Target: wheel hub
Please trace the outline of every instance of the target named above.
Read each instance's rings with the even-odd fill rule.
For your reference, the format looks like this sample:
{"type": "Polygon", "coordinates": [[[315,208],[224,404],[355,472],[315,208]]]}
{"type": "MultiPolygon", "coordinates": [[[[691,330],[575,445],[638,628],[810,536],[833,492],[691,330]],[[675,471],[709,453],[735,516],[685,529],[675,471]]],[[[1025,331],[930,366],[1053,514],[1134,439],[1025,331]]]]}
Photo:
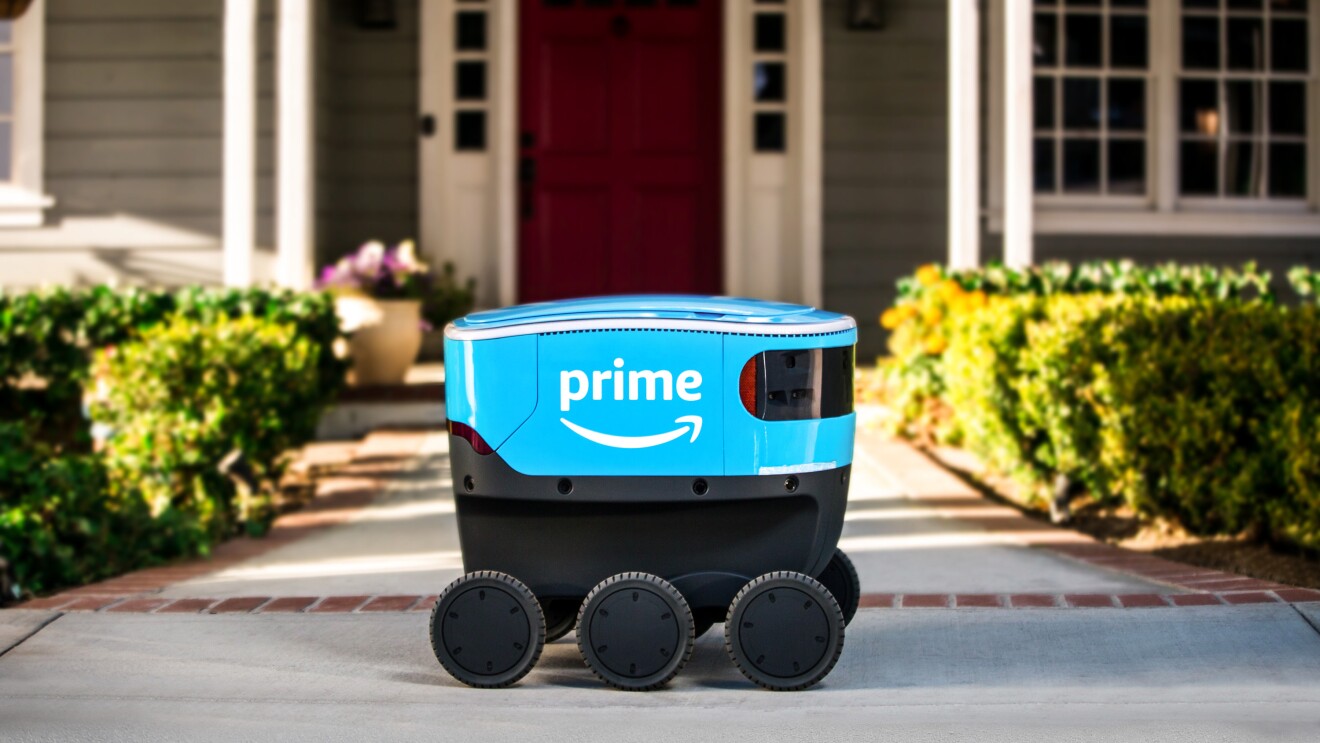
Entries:
{"type": "Polygon", "coordinates": [[[482,586],[469,589],[454,599],[449,605],[441,623],[441,636],[445,647],[455,662],[471,673],[490,676],[507,672],[522,659],[531,640],[532,627],[526,612],[513,596],[497,588],[482,586]]]}
{"type": "Polygon", "coordinates": [[[819,664],[829,649],[829,616],[814,596],[793,588],[775,588],[752,598],[740,619],[738,637],[744,656],[765,674],[781,678],[794,678],[819,664]]]}
{"type": "Polygon", "coordinates": [[[643,678],[659,672],[679,650],[680,641],[679,622],[669,604],[659,596],[641,588],[627,587],[601,600],[588,620],[590,627],[589,635],[592,647],[601,663],[613,673],[630,678],[643,678]]]}

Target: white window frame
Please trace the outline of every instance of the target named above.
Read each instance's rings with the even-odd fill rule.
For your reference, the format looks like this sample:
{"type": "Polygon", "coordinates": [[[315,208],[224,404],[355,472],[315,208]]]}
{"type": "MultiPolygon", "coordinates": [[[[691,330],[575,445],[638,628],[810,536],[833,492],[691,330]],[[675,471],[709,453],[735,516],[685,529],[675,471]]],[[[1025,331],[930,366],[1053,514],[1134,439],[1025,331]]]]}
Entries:
{"type": "MultiPolygon", "coordinates": [[[[1309,0],[1308,142],[1307,199],[1277,199],[1183,197],[1178,194],[1178,83],[1181,71],[1181,3],[1174,0],[1149,0],[1150,65],[1147,98],[1147,196],[1041,195],[1033,197],[1035,234],[1192,235],[1310,237],[1320,235],[1320,0],[1309,0]]],[[[1003,191],[1004,71],[1004,3],[1022,0],[993,0],[989,22],[989,130],[987,223],[990,233],[1003,233],[1004,195],[1003,191]]]]}
{"type": "Polygon", "coordinates": [[[53,205],[54,199],[44,193],[44,60],[45,0],[35,0],[22,17],[13,22],[14,67],[14,104],[12,154],[12,181],[0,184],[0,227],[33,227],[42,225],[45,209],[53,205]]]}

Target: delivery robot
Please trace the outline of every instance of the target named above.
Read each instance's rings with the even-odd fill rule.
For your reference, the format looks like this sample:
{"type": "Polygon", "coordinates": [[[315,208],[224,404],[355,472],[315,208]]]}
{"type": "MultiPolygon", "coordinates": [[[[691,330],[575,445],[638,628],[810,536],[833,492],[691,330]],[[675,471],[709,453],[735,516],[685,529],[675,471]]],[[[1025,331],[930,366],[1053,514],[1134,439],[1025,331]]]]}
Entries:
{"type": "Polygon", "coordinates": [[[446,398],[456,510],[465,574],[446,588],[432,611],[431,640],[438,661],[457,679],[474,687],[497,688],[515,683],[532,669],[546,644],[575,630],[585,665],[607,684],[625,690],[653,690],[675,677],[692,654],[695,639],[722,621],[727,653],[746,678],[770,690],[802,690],[822,680],[835,665],[861,594],[855,567],[837,546],[843,523],[854,442],[853,377],[856,324],[853,318],[800,305],[722,297],[618,296],[532,304],[472,314],[445,327],[446,398]]]}

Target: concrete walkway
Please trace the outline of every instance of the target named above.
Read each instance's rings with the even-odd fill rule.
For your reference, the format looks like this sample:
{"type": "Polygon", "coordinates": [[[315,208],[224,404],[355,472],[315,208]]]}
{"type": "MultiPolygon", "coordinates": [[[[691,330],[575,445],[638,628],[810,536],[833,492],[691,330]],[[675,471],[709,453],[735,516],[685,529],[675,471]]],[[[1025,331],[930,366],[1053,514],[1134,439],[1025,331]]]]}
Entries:
{"type": "MultiPolygon", "coordinates": [[[[902,483],[902,449],[894,449],[892,462],[883,453],[891,444],[864,434],[858,448],[842,545],[857,565],[865,593],[1131,593],[1170,592],[1174,588],[1073,560],[1049,550],[1032,548],[1018,534],[987,528],[970,520],[1001,509],[973,495],[974,503],[954,510],[911,498],[902,483]]],[[[163,597],[302,596],[436,593],[462,573],[450,479],[446,433],[427,435],[417,456],[398,461],[380,475],[387,481],[383,495],[347,522],[219,571],[170,586],[163,597]]],[[[941,484],[952,496],[965,491],[952,482],[941,484]]]]}
{"type": "Polygon", "coordinates": [[[701,639],[691,662],[667,690],[641,694],[607,690],[584,667],[570,637],[547,648],[536,670],[514,689],[489,691],[461,688],[439,669],[427,643],[426,614],[193,616],[66,614],[0,659],[0,738],[10,741],[92,739],[172,740],[199,739],[362,740],[417,736],[438,740],[614,741],[697,740],[751,741],[998,740],[1099,741],[1314,740],[1320,716],[1320,636],[1291,606],[1279,605],[1143,611],[862,610],[850,628],[842,660],[824,684],[804,693],[772,693],[756,689],[733,669],[715,632],[701,639]]]}

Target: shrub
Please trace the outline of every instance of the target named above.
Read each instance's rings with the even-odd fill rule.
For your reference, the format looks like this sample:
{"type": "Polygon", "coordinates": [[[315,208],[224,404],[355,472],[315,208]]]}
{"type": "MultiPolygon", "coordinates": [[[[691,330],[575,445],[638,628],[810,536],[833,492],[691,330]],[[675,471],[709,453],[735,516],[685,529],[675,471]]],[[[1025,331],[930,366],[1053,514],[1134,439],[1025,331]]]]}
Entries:
{"type": "Polygon", "coordinates": [[[90,454],[61,454],[35,441],[24,425],[0,421],[0,543],[10,562],[18,586],[38,592],[66,585],[103,578],[141,563],[146,545],[137,537],[147,520],[140,498],[119,498],[111,488],[102,460],[90,454]]]}
{"type": "Polygon", "coordinates": [[[156,519],[172,511],[177,516],[181,551],[205,552],[211,541],[227,534],[240,524],[261,531],[269,519],[268,504],[259,498],[250,503],[237,500],[231,484],[216,469],[221,460],[234,449],[243,451],[259,478],[277,480],[283,470],[282,454],[309,439],[327,401],[320,393],[317,344],[298,333],[293,325],[270,322],[247,315],[231,320],[222,312],[212,319],[196,321],[179,314],[166,323],[146,330],[138,340],[101,353],[107,398],[95,408],[96,419],[114,428],[107,461],[113,481],[135,483],[156,519]]]}

